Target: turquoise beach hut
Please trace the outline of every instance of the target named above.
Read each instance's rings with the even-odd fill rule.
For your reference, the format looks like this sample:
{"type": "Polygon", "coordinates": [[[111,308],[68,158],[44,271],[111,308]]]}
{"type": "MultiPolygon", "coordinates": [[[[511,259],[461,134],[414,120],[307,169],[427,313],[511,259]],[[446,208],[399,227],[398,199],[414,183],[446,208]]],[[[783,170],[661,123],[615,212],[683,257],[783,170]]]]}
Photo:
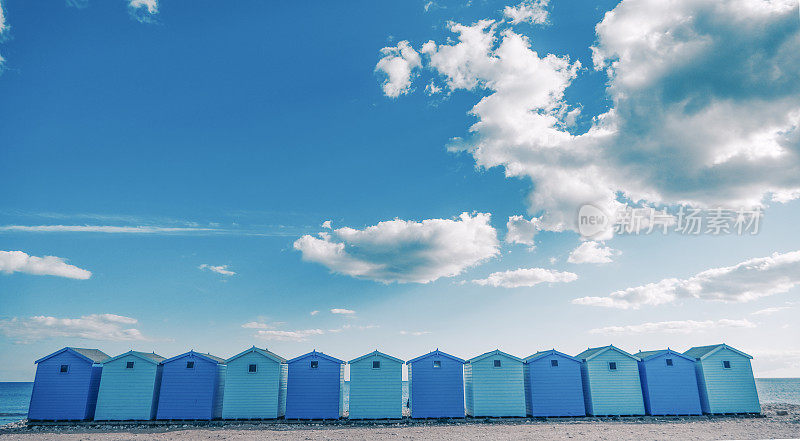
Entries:
{"type": "Polygon", "coordinates": [[[464,360],[437,350],[415,358],[406,362],[408,369],[409,398],[412,418],[465,418],[463,370],[464,360]]]}
{"type": "Polygon", "coordinates": [[[700,399],[695,370],[695,363],[693,359],[670,349],[641,352],[634,355],[639,358],[639,371],[646,413],[652,415],[695,415],[702,414],[700,399]]]}
{"type": "Polygon", "coordinates": [[[501,417],[526,417],[526,411],[523,360],[495,349],[466,361],[464,368],[466,407],[466,413],[470,416],[501,417]]]}
{"type": "Polygon", "coordinates": [[[377,350],[350,361],[349,419],[369,419],[402,418],[402,368],[404,361],[382,353],[377,350]]]}
{"type": "Polygon", "coordinates": [[[581,369],[581,361],[566,354],[554,350],[541,351],[524,359],[524,370],[526,405],[527,415],[540,417],[557,416],[585,416],[585,407],[582,384],[581,369]]]}
{"type": "Polygon", "coordinates": [[[226,367],[224,359],[208,354],[204,354],[191,351],[163,361],[161,386],[159,394],[156,418],[160,420],[208,420],[221,418],[226,367]]]}
{"type": "Polygon", "coordinates": [[[313,351],[288,361],[288,376],[286,410],[285,418],[290,419],[339,419],[343,414],[344,409],[343,400],[344,368],[345,362],[317,351],[313,351]]]}
{"type": "Polygon", "coordinates": [[[761,409],[756,389],[751,363],[752,356],[724,344],[707,346],[693,347],[683,354],[695,360],[695,369],[700,395],[701,404],[703,412],[712,414],[731,413],[760,413],[761,409]]]}
{"type": "Polygon", "coordinates": [[[226,375],[224,389],[222,418],[227,419],[274,419],[284,416],[286,407],[287,363],[285,359],[265,349],[258,348],[254,346],[226,360],[226,375]]]}
{"type": "Polygon", "coordinates": [[[606,347],[590,348],[574,357],[582,361],[582,376],[584,397],[587,413],[594,416],[611,415],[644,415],[645,411],[638,367],[639,358],[611,345],[606,347]]]}
{"type": "Polygon", "coordinates": [[[91,420],[94,416],[103,363],[110,357],[98,349],[90,349],[66,347],[36,361],[37,366],[28,414],[28,420],[91,420]]]}
{"type": "Polygon", "coordinates": [[[103,363],[103,372],[100,383],[95,416],[95,420],[148,420],[155,419],[162,372],[161,361],[166,359],[154,353],[130,351],[109,359],[103,363]]]}

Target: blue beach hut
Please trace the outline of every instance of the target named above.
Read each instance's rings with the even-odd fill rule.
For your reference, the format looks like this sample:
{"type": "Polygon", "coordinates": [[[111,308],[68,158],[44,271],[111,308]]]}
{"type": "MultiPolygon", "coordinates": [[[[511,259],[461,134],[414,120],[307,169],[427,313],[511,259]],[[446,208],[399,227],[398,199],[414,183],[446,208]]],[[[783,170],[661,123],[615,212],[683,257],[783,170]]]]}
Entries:
{"type": "Polygon", "coordinates": [[[130,351],[109,359],[103,363],[103,373],[100,383],[95,416],[95,420],[149,420],[155,418],[161,379],[162,367],[161,363],[165,358],[153,353],[130,351]]]}
{"type": "Polygon", "coordinates": [[[343,403],[344,361],[338,359],[317,351],[313,351],[288,361],[288,382],[285,418],[290,419],[339,419],[343,413],[343,403]]]}
{"type": "Polygon", "coordinates": [[[404,361],[382,353],[377,350],[350,361],[349,419],[369,419],[402,418],[402,368],[404,361]]]}
{"type": "Polygon", "coordinates": [[[634,355],[639,358],[639,371],[646,414],[653,415],[693,415],[702,414],[701,406],[695,371],[695,364],[693,359],[670,349],[641,352],[634,355]]]}
{"type": "Polygon", "coordinates": [[[287,365],[285,359],[265,349],[253,347],[227,359],[224,389],[222,418],[227,419],[277,419],[285,414],[287,374],[287,365]]]}
{"type": "Polygon", "coordinates": [[[409,396],[412,418],[465,418],[463,371],[464,360],[437,350],[405,362],[408,366],[408,374],[409,396]]]}
{"type": "Polygon", "coordinates": [[[226,365],[224,359],[208,354],[203,354],[191,351],[162,361],[162,378],[158,402],[157,419],[164,420],[208,420],[221,418],[226,365]]]}
{"type": "Polygon", "coordinates": [[[108,355],[97,349],[90,349],[66,347],[36,361],[37,366],[28,414],[28,420],[91,420],[94,416],[102,369],[101,363],[108,359],[108,355]]]}
{"type": "Polygon", "coordinates": [[[527,415],[544,417],[551,416],[585,416],[585,407],[582,384],[581,369],[581,361],[566,354],[554,350],[541,351],[524,359],[524,370],[526,405],[527,415]]]}
{"type": "Polygon", "coordinates": [[[472,416],[501,417],[526,417],[526,407],[523,366],[523,360],[495,349],[466,361],[464,368],[466,407],[466,414],[472,416]]]}
{"type": "Polygon", "coordinates": [[[582,361],[582,376],[584,397],[587,413],[594,416],[607,415],[643,415],[645,412],[638,367],[639,358],[611,345],[606,347],[590,348],[574,357],[582,361]]]}
{"type": "Polygon", "coordinates": [[[700,395],[701,404],[703,412],[712,414],[727,413],[760,413],[761,409],[756,389],[751,363],[752,356],[724,344],[707,346],[693,347],[683,354],[695,360],[695,369],[700,395]]]}

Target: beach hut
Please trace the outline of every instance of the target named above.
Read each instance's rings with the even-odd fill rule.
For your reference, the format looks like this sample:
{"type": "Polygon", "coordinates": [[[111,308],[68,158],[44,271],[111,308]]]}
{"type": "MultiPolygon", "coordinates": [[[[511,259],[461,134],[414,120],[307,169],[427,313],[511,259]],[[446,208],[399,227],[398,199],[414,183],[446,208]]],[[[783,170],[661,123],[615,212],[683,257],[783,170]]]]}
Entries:
{"type": "Polygon", "coordinates": [[[523,360],[495,349],[466,361],[464,365],[464,369],[466,404],[466,414],[472,416],[501,417],[526,416],[526,407],[523,365],[523,360]]]}
{"type": "Polygon", "coordinates": [[[227,419],[277,419],[285,414],[287,374],[287,365],[285,359],[265,349],[253,347],[227,359],[224,389],[222,418],[227,419]]]}
{"type": "Polygon", "coordinates": [[[554,350],[541,351],[524,359],[524,373],[526,404],[527,415],[544,417],[551,416],[585,416],[585,407],[582,384],[581,371],[581,361],[568,355],[554,350]]]}
{"type": "Polygon", "coordinates": [[[404,361],[382,353],[377,350],[350,361],[349,419],[369,419],[402,418],[402,368],[404,361]]]}
{"type": "Polygon", "coordinates": [[[437,350],[407,361],[408,371],[409,398],[412,418],[465,418],[463,371],[464,360],[437,350]]]}
{"type": "Polygon", "coordinates": [[[343,403],[344,361],[338,359],[317,351],[313,351],[288,361],[288,381],[285,418],[290,419],[337,419],[342,416],[344,408],[343,403]]]}
{"type": "Polygon", "coordinates": [[[158,396],[161,381],[162,367],[161,363],[165,358],[153,353],[130,351],[109,359],[103,362],[103,373],[100,383],[95,416],[95,420],[147,420],[154,419],[157,408],[158,396]]]}
{"type": "Polygon", "coordinates": [[[108,359],[108,355],[97,349],[89,349],[66,347],[34,362],[37,366],[28,414],[28,420],[93,420],[102,370],[101,363],[108,359]]]}
{"type": "Polygon", "coordinates": [[[156,418],[162,420],[208,420],[222,418],[222,403],[226,371],[225,360],[215,356],[191,351],[162,361],[162,378],[158,402],[156,418]]]}
{"type": "Polygon", "coordinates": [[[702,414],[699,394],[695,370],[695,363],[693,359],[670,349],[641,352],[634,355],[639,358],[639,372],[646,413],[650,415],[691,415],[702,414]]]}
{"type": "Polygon", "coordinates": [[[718,414],[723,413],[760,413],[761,409],[756,389],[751,363],[752,356],[724,344],[694,347],[683,353],[695,360],[695,369],[700,395],[702,409],[704,413],[718,414]]]}
{"type": "Polygon", "coordinates": [[[582,376],[584,397],[587,413],[594,416],[603,415],[643,415],[645,411],[638,369],[638,358],[620,349],[612,345],[604,347],[590,348],[574,357],[582,361],[582,376]]]}

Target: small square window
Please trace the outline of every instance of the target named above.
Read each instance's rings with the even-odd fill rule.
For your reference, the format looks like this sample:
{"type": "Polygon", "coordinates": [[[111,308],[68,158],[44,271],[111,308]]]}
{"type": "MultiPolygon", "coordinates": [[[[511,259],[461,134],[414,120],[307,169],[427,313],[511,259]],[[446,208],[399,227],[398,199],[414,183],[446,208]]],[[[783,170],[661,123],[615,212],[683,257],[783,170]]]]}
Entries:
{"type": "Polygon", "coordinates": [[[558,367],[558,360],[554,359],[549,361],[551,362],[550,363],[551,367],[558,367]]]}
{"type": "Polygon", "coordinates": [[[68,373],[69,369],[69,365],[63,364],[65,365],[60,365],[60,369],[59,372],[62,373],[68,373]]]}
{"type": "Polygon", "coordinates": [[[433,361],[433,368],[441,368],[441,361],[437,360],[433,361]]]}
{"type": "Polygon", "coordinates": [[[257,371],[257,364],[249,364],[248,367],[248,373],[256,373],[257,371]]]}
{"type": "Polygon", "coordinates": [[[186,368],[189,369],[193,369],[194,367],[195,362],[193,361],[187,361],[186,364],[186,368]]]}
{"type": "Polygon", "coordinates": [[[732,368],[731,367],[731,365],[730,361],[726,360],[724,361],[723,362],[723,368],[728,369],[732,368]]]}
{"type": "Polygon", "coordinates": [[[126,369],[133,369],[134,367],[134,363],[133,361],[129,361],[127,362],[126,363],[126,369]]]}
{"type": "Polygon", "coordinates": [[[380,361],[373,361],[372,366],[373,369],[380,369],[381,365],[380,361]]]}
{"type": "Polygon", "coordinates": [[[493,362],[493,366],[496,368],[500,368],[501,366],[501,360],[494,360],[493,362]]]}
{"type": "Polygon", "coordinates": [[[319,365],[319,362],[315,360],[310,362],[310,367],[313,369],[317,369],[319,365]]]}
{"type": "Polygon", "coordinates": [[[617,370],[617,363],[615,362],[609,362],[608,364],[609,370],[617,370]]]}
{"type": "Polygon", "coordinates": [[[666,360],[665,358],[666,366],[673,366],[673,359],[669,358],[667,358],[666,360]]]}

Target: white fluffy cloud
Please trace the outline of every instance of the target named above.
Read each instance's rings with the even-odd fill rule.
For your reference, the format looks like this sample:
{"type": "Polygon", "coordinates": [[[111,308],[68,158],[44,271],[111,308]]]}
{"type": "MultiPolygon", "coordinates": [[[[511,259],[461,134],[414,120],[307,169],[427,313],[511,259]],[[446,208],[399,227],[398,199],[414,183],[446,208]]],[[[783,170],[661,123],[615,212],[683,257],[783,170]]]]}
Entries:
{"type": "Polygon", "coordinates": [[[149,23],[153,21],[156,14],[158,14],[158,0],[129,0],[128,3],[129,10],[132,16],[137,20],[144,23],[149,23]]]}
{"type": "Polygon", "coordinates": [[[303,330],[258,330],[254,336],[265,340],[280,341],[287,341],[300,342],[307,341],[309,337],[324,334],[324,331],[320,329],[307,329],[303,330]]]}
{"type": "Polygon", "coordinates": [[[786,292],[800,284],[800,251],[784,253],[775,253],[767,257],[751,259],[732,266],[709,269],[687,279],[669,278],[658,282],[614,292],[604,297],[584,297],[572,300],[574,304],[610,307],[624,309],[637,309],[644,305],[659,305],[673,302],[680,298],[691,298],[732,302],[747,302],[758,298],[786,292]]]}
{"type": "Polygon", "coordinates": [[[576,264],[587,263],[609,263],[613,261],[612,257],[621,253],[619,251],[603,245],[599,242],[595,241],[587,241],[582,243],[575,249],[571,252],[568,258],[568,262],[576,264]]]}
{"type": "Polygon", "coordinates": [[[224,276],[231,276],[237,273],[228,269],[229,265],[220,265],[216,266],[207,264],[202,264],[198,266],[198,269],[211,271],[224,276]]]}
{"type": "Polygon", "coordinates": [[[506,24],[484,19],[473,25],[451,24],[457,40],[439,45],[431,41],[422,45],[423,63],[442,79],[450,92],[460,89],[485,91],[486,95],[469,112],[478,119],[470,129],[470,138],[455,141],[450,148],[469,151],[481,167],[502,166],[508,176],[527,177],[533,182],[529,212],[539,214],[544,230],[574,229],[577,208],[589,202],[611,214],[619,204],[619,197],[649,204],[681,204],[702,207],[749,207],[761,204],[766,197],[783,202],[800,196],[800,84],[795,78],[800,70],[800,29],[797,25],[798,4],[793,0],[623,0],[596,26],[597,42],[592,49],[594,67],[609,75],[606,92],[612,104],[608,112],[594,117],[588,131],[575,135],[566,129],[580,107],[564,101],[564,92],[578,73],[579,63],[552,54],[540,55],[532,48],[531,41],[506,24]]]}
{"type": "Polygon", "coordinates": [[[138,323],[138,319],[112,314],[93,314],[75,318],[60,318],[48,316],[36,316],[25,319],[15,318],[0,320],[0,334],[23,343],[27,343],[49,338],[78,338],[101,341],[126,341],[147,340],[140,331],[132,326],[138,323]]]}
{"type": "Polygon", "coordinates": [[[519,269],[492,273],[487,278],[474,280],[472,282],[479,285],[486,286],[510,288],[525,287],[531,287],[541,283],[566,283],[571,282],[577,279],[577,275],[570,272],[563,272],[541,268],[521,268],[519,269]]]}
{"type": "MultiPolygon", "coordinates": [[[[7,29],[7,27],[4,14],[2,2],[0,2],[0,41],[2,41],[3,35],[7,29]]],[[[4,59],[1,54],[0,57],[0,72],[2,72],[3,65],[5,60],[4,59]]]]}
{"type": "Polygon", "coordinates": [[[37,275],[47,275],[56,276],[74,279],[89,279],[92,274],[90,271],[66,263],[65,259],[53,256],[47,256],[43,257],[31,256],[21,251],[0,251],[0,272],[8,274],[19,272],[37,275]]]}
{"type": "Polygon", "coordinates": [[[648,333],[687,334],[716,329],[725,328],[755,328],[755,324],[745,319],[736,320],[732,319],[721,319],[719,320],[711,320],[697,321],[693,320],[650,322],[635,325],[619,326],[613,326],[591,329],[589,332],[593,334],[637,334],[648,333]]]}
{"type": "Polygon", "coordinates": [[[506,225],[507,227],[507,233],[505,237],[505,242],[507,243],[528,245],[532,250],[535,246],[534,238],[540,228],[540,223],[538,218],[532,218],[531,220],[527,220],[522,216],[517,215],[513,216],[510,216],[506,225]]]}
{"type": "Polygon", "coordinates": [[[524,0],[516,6],[506,6],[503,12],[505,17],[513,24],[517,24],[523,22],[528,22],[532,24],[542,24],[547,22],[548,14],[546,7],[548,6],[549,0],[524,0]]]}
{"type": "Polygon", "coordinates": [[[482,213],[471,214],[463,213],[456,219],[428,219],[420,222],[400,220],[385,221],[363,229],[341,228],[328,232],[319,233],[318,237],[306,235],[294,242],[294,248],[300,251],[304,260],[322,264],[334,272],[360,278],[388,283],[393,282],[405,283],[409,282],[426,283],[445,277],[451,277],[498,254],[499,244],[496,231],[490,224],[490,215],[482,213]]]}
{"type": "Polygon", "coordinates": [[[375,72],[382,72],[385,76],[382,87],[385,95],[394,98],[409,92],[411,86],[411,82],[413,71],[421,66],[421,60],[418,52],[412,48],[408,41],[400,41],[397,46],[391,47],[386,47],[381,50],[382,57],[377,64],[375,68],[375,72]]]}
{"type": "Polygon", "coordinates": [[[335,308],[331,309],[330,312],[334,314],[347,315],[353,315],[357,312],[356,311],[347,309],[335,308]]]}

